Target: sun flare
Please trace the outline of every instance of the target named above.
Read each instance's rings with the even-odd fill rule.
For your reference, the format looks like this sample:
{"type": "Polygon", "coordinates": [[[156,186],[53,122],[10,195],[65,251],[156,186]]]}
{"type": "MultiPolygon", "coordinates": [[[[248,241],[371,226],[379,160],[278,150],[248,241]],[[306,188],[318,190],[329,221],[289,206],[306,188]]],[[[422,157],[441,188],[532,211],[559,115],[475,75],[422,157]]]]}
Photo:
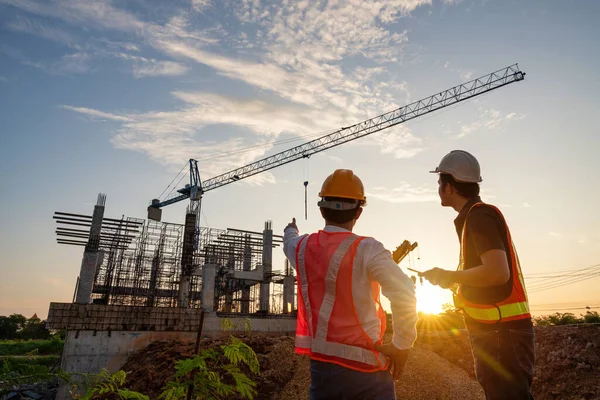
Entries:
{"type": "Polygon", "coordinates": [[[421,285],[417,285],[416,291],[417,303],[417,311],[420,312],[430,314],[438,314],[443,312],[442,304],[443,305],[445,301],[442,295],[442,291],[438,288],[426,283],[427,284],[421,285]]]}

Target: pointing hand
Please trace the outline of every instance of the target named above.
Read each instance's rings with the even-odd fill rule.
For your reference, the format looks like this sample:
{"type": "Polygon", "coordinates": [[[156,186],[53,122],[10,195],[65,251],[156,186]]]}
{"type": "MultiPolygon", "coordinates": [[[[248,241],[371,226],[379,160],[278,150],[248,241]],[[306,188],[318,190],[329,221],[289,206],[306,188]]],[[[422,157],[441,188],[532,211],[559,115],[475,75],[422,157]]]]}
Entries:
{"type": "Polygon", "coordinates": [[[296,224],[296,220],[297,219],[293,218],[292,222],[287,225],[285,229],[290,228],[290,227],[296,229],[298,232],[299,230],[296,224]]]}

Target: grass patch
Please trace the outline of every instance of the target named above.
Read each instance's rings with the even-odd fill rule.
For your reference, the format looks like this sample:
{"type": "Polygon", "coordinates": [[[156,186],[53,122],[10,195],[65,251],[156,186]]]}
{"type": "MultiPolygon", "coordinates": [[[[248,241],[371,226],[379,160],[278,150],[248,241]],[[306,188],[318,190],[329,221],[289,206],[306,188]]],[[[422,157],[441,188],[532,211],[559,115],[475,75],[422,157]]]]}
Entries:
{"type": "Polygon", "coordinates": [[[4,362],[5,359],[11,366],[29,365],[38,365],[42,366],[51,367],[58,361],[59,355],[46,355],[44,356],[36,356],[32,357],[22,356],[0,356],[0,362],[4,362]]]}
{"type": "Polygon", "coordinates": [[[0,377],[7,374],[13,376],[14,374],[21,375],[45,375],[49,373],[50,369],[54,364],[58,356],[49,356],[52,357],[57,357],[53,360],[49,359],[40,360],[24,358],[18,358],[5,357],[0,360],[0,377]]]}
{"type": "Polygon", "coordinates": [[[64,341],[57,339],[53,339],[49,340],[40,340],[22,341],[18,340],[8,341],[0,341],[0,356],[13,355],[26,355],[33,352],[37,355],[57,355],[61,353],[64,345],[64,341]]]}

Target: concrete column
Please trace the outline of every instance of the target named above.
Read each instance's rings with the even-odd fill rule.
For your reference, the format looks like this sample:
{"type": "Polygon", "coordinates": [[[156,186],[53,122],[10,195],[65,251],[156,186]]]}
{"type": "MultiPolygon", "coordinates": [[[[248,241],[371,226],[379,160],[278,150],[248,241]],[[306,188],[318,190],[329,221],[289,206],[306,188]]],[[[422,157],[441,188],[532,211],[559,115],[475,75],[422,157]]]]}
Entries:
{"type": "MultiPolygon", "coordinates": [[[[241,302],[241,314],[250,314],[250,288],[247,284],[247,281],[242,281],[243,283],[241,302]]],[[[248,242],[248,235],[245,239],[245,244],[243,256],[243,271],[251,271],[251,248],[248,242]]]]}
{"type": "Polygon", "coordinates": [[[97,204],[94,208],[88,242],[85,248],[80,271],[78,288],[75,302],[79,304],[86,304],[90,303],[97,266],[99,243],[106,198],[105,194],[99,194],[97,204]]]}
{"type": "Polygon", "coordinates": [[[194,243],[197,217],[194,213],[187,213],[185,221],[182,253],[181,266],[182,270],[180,278],[179,292],[178,296],[179,300],[179,307],[186,308],[189,306],[190,283],[193,266],[194,243]]]}
{"type": "Polygon", "coordinates": [[[270,285],[272,269],[272,252],[273,234],[271,221],[267,221],[265,224],[265,228],[263,232],[263,240],[262,263],[264,270],[263,282],[261,283],[260,296],[260,311],[263,313],[269,313],[270,295],[270,285]]]}
{"type": "Polygon", "coordinates": [[[202,283],[201,302],[202,310],[206,312],[210,312],[214,311],[215,284],[216,272],[217,264],[205,264],[202,268],[202,283]]]}
{"type": "Polygon", "coordinates": [[[285,276],[283,280],[283,313],[285,314],[294,312],[295,307],[294,296],[295,280],[295,276],[285,276]]]}

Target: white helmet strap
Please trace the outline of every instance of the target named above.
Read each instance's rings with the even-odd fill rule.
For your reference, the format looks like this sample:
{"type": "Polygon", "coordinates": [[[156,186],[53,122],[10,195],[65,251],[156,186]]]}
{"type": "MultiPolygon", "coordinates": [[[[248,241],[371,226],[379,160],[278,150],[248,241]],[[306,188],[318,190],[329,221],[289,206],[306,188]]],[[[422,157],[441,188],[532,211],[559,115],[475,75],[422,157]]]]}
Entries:
{"type": "Polygon", "coordinates": [[[350,210],[355,209],[359,206],[359,201],[355,200],[354,199],[353,203],[347,202],[327,200],[322,200],[317,203],[318,207],[322,208],[326,208],[336,210],[350,210]]]}

